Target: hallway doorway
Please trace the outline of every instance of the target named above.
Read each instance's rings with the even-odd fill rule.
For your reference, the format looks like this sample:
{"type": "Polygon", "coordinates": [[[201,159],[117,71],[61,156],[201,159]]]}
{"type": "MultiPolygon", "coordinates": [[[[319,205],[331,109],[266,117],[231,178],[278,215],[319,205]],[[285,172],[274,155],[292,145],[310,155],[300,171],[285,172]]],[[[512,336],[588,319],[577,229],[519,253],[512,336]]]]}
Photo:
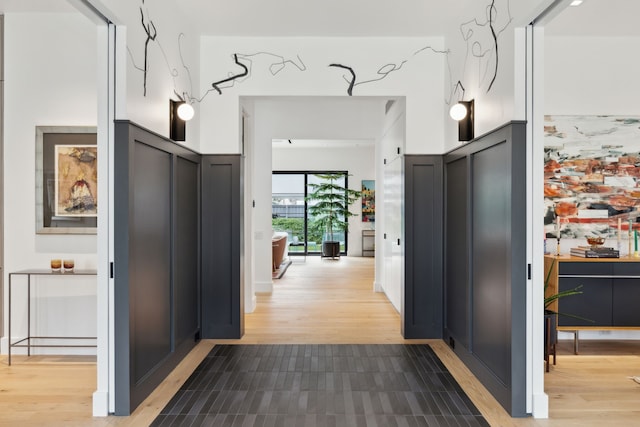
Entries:
{"type": "MultiPolygon", "coordinates": [[[[349,188],[360,190],[364,180],[377,182],[376,205],[376,222],[362,222],[360,202],[353,203],[351,211],[357,215],[349,219],[349,233],[345,238],[346,257],[334,263],[340,264],[347,258],[359,258],[362,254],[362,230],[375,231],[375,258],[371,257],[367,260],[372,271],[367,285],[370,292],[391,300],[396,312],[401,313],[400,295],[403,282],[402,269],[394,269],[390,274],[384,275],[385,268],[392,265],[401,265],[404,253],[402,247],[383,249],[382,235],[385,231],[384,210],[389,209],[388,218],[393,218],[393,223],[386,226],[390,242],[405,242],[402,233],[402,206],[404,201],[396,185],[403,180],[402,169],[394,167],[392,175],[385,173],[385,154],[390,164],[392,159],[402,159],[404,151],[405,127],[405,105],[402,97],[392,102],[387,97],[242,97],[241,103],[244,113],[242,147],[245,165],[245,190],[251,186],[251,194],[247,195],[246,211],[251,213],[251,223],[244,235],[247,260],[252,266],[251,276],[245,275],[245,311],[248,317],[257,308],[264,295],[273,295],[281,281],[272,279],[271,238],[274,230],[272,220],[272,172],[328,171],[344,171],[348,172],[349,188]],[[385,181],[394,194],[393,205],[385,203],[385,181]],[[396,259],[385,263],[385,254],[396,259]],[[248,304],[250,296],[256,294],[252,304],[248,304]]],[[[296,243],[291,235],[292,248],[302,250],[305,243],[308,255],[321,249],[320,241],[298,238],[296,243]],[[316,247],[308,247],[312,240],[316,247]]],[[[306,257],[292,255],[294,267],[306,257]]],[[[288,270],[285,275],[291,277],[294,271],[288,270]]],[[[401,329],[398,323],[395,332],[400,333],[401,329]]],[[[316,256],[307,256],[307,263],[316,256]]]]}

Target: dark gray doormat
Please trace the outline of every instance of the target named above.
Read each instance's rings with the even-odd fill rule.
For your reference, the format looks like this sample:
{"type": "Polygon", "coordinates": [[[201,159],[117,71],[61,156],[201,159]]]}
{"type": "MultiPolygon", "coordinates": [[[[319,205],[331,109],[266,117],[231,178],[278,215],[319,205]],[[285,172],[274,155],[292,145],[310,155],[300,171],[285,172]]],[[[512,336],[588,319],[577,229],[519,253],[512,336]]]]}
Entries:
{"type": "Polygon", "coordinates": [[[166,426],[321,427],[396,426],[474,427],[490,426],[428,345],[216,345],[154,421],[152,426],[166,426]]]}

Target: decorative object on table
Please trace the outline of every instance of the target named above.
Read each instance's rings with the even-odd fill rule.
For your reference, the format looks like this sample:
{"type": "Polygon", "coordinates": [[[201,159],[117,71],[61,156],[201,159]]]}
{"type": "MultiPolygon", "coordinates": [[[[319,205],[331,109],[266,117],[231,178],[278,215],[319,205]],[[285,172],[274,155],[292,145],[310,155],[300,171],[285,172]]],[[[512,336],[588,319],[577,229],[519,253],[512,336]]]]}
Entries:
{"type": "Polygon", "coordinates": [[[560,245],[561,237],[560,232],[561,228],[560,223],[561,221],[560,216],[556,216],[556,237],[557,241],[556,248],[556,255],[559,256],[560,254],[560,245]]]}
{"type": "Polygon", "coordinates": [[[306,198],[307,202],[316,202],[309,205],[308,211],[314,217],[314,221],[319,223],[325,231],[325,236],[322,246],[322,256],[334,258],[339,257],[340,253],[340,242],[335,239],[335,233],[339,231],[348,232],[348,218],[355,215],[349,211],[349,206],[362,196],[360,191],[350,189],[340,183],[340,180],[346,179],[345,173],[328,173],[326,174],[314,174],[322,181],[319,183],[310,183],[308,184],[312,191],[306,198]]]}
{"type": "Polygon", "coordinates": [[[86,126],[36,126],[36,234],[95,234],[97,230],[97,208],[98,204],[97,183],[97,128],[86,126]]]}
{"type": "Polygon", "coordinates": [[[632,250],[632,238],[633,228],[633,224],[632,220],[629,220],[628,223],[628,256],[631,257],[633,253],[632,250]]]}
{"type": "Polygon", "coordinates": [[[75,264],[73,259],[66,259],[64,260],[63,261],[63,272],[66,273],[73,273],[75,264]]]}
{"type": "Polygon", "coordinates": [[[586,239],[589,246],[578,246],[570,249],[570,255],[585,258],[619,258],[620,251],[611,247],[605,247],[601,246],[605,243],[605,238],[597,236],[588,236],[586,239]]]}
{"type": "Polygon", "coordinates": [[[362,222],[375,222],[375,180],[362,180],[362,222]]]}
{"type": "Polygon", "coordinates": [[[617,250],[620,251],[621,251],[621,243],[622,229],[621,225],[622,223],[622,219],[620,218],[618,218],[617,231],[617,250]]]}
{"type": "Polygon", "coordinates": [[[51,271],[55,273],[61,272],[62,266],[62,260],[60,259],[51,259],[50,263],[51,271]]]}
{"type": "Polygon", "coordinates": [[[612,247],[607,247],[593,246],[579,246],[571,248],[570,255],[585,258],[619,258],[620,254],[618,250],[617,250],[612,247]]]}
{"type": "Polygon", "coordinates": [[[588,244],[594,249],[599,247],[603,245],[605,241],[605,238],[601,237],[589,236],[586,239],[588,244]]]}

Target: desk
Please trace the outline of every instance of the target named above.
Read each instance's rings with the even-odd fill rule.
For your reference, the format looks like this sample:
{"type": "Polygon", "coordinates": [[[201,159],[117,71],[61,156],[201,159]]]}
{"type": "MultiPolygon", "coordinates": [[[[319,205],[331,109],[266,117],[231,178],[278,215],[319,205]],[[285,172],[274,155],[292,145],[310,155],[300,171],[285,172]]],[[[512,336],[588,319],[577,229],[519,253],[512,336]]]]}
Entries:
{"type": "Polygon", "coordinates": [[[62,278],[69,278],[81,276],[94,276],[98,273],[94,270],[76,270],[72,273],[55,273],[48,269],[28,269],[9,273],[8,292],[8,365],[11,365],[11,351],[12,347],[27,347],[27,356],[30,356],[32,347],[96,347],[96,344],[81,344],[59,345],[35,344],[31,340],[44,340],[48,339],[65,340],[96,340],[96,337],[74,337],[68,336],[62,337],[40,336],[31,336],[31,280],[32,276],[56,276],[62,278]],[[12,279],[14,275],[21,275],[27,277],[27,336],[13,343],[11,341],[11,330],[12,314],[11,310],[12,304],[12,279]]]}

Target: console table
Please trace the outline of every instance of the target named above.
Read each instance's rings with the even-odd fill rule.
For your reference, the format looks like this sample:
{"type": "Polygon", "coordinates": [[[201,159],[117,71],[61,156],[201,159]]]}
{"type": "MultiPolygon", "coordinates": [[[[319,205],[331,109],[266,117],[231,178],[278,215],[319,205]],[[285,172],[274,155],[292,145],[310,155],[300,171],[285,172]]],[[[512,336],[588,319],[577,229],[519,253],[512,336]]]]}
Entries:
{"type": "Polygon", "coordinates": [[[558,315],[558,330],[574,333],[574,352],[578,354],[578,335],[580,330],[619,330],[640,329],[640,311],[637,306],[640,296],[640,258],[629,257],[611,258],[585,258],[569,256],[545,256],[545,279],[551,268],[551,273],[547,293],[552,294],[560,291],[572,289],[581,285],[582,294],[558,299],[551,308],[560,313],[573,314],[594,322],[558,315]]]}
{"type": "Polygon", "coordinates": [[[362,230],[362,257],[375,257],[375,230],[362,230]]]}
{"type": "Polygon", "coordinates": [[[97,276],[97,270],[75,270],[71,273],[55,273],[48,269],[29,269],[9,273],[8,280],[8,365],[11,365],[11,349],[14,347],[27,347],[27,356],[31,356],[31,347],[96,347],[96,344],[73,344],[63,345],[57,344],[53,345],[49,344],[41,344],[33,343],[32,340],[46,340],[50,339],[61,340],[91,340],[95,341],[97,337],[80,337],[66,336],[62,337],[44,336],[31,336],[31,288],[33,276],[55,276],[60,279],[69,279],[80,276],[97,276]],[[26,276],[27,294],[27,336],[15,342],[11,343],[12,305],[12,282],[13,276],[20,276],[26,276]]]}

